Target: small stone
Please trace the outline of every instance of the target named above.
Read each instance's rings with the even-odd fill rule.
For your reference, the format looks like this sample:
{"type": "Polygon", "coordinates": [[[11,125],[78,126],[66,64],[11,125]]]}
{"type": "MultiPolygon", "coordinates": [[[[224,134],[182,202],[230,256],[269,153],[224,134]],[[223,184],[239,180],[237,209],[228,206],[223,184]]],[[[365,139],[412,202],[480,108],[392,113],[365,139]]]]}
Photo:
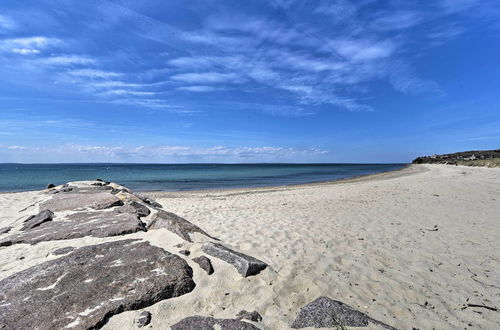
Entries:
{"type": "Polygon", "coordinates": [[[218,258],[227,262],[233,265],[238,271],[241,275],[245,277],[258,274],[267,267],[267,264],[260,260],[255,258],[236,251],[230,249],[218,243],[207,242],[203,244],[202,249],[205,253],[218,258]]]}
{"type": "Polygon", "coordinates": [[[190,255],[190,251],[188,250],[180,250],[179,253],[183,255],[188,256],[190,255]]]}
{"type": "Polygon", "coordinates": [[[136,323],[139,328],[142,327],[147,326],[151,321],[151,313],[147,311],[144,311],[140,313],[138,319],[137,317],[136,323]]]}
{"type": "Polygon", "coordinates": [[[140,217],[145,217],[149,215],[151,211],[143,204],[136,201],[129,201],[124,205],[118,208],[117,211],[121,213],[131,213],[136,214],[140,217]]]}
{"type": "Polygon", "coordinates": [[[47,185],[47,189],[55,188],[56,186],[54,184],[50,183],[47,185]]]}
{"type": "Polygon", "coordinates": [[[110,193],[107,197],[95,202],[92,206],[93,209],[100,210],[107,209],[115,206],[119,206],[123,205],[123,201],[122,201],[117,197],[111,194],[110,193]]]}
{"type": "Polygon", "coordinates": [[[257,311],[249,312],[245,311],[247,310],[242,310],[237,314],[236,319],[242,320],[240,319],[245,319],[249,320],[253,322],[258,322],[262,321],[262,317],[257,311]]]}
{"type": "Polygon", "coordinates": [[[210,275],[214,273],[214,270],[212,265],[210,259],[205,256],[199,256],[201,257],[193,258],[192,260],[197,263],[200,267],[201,268],[206,271],[208,275],[210,275]]]}

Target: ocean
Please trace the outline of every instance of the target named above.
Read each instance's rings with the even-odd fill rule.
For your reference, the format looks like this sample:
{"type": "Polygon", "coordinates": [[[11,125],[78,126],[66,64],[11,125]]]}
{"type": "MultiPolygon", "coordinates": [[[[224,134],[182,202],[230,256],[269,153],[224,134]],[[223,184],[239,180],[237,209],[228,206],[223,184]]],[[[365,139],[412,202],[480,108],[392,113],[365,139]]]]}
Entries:
{"type": "Polygon", "coordinates": [[[136,191],[173,191],[219,189],[286,185],[308,183],[342,179],[394,170],[404,167],[407,164],[117,164],[0,164],[0,191],[5,192],[24,191],[45,189],[48,183],[59,185],[69,181],[102,179],[119,183],[136,191]]]}

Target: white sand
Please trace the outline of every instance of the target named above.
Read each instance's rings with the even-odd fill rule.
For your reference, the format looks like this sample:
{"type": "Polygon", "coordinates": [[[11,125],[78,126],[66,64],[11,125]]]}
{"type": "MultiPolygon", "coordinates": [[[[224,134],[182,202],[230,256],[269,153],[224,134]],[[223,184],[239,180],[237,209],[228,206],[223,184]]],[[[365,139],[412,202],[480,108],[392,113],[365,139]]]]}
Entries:
{"type": "MultiPolygon", "coordinates": [[[[206,237],[196,236],[196,243],[183,243],[192,253],[187,259],[193,270],[197,286],[193,292],[178,298],[162,301],[146,309],[152,313],[152,329],[164,329],[186,316],[197,315],[232,318],[242,309],[258,311],[265,318],[258,326],[264,329],[287,329],[302,306],[320,296],[327,296],[358,308],[376,319],[402,329],[418,328],[423,329],[500,329],[500,313],[482,308],[461,308],[467,303],[500,307],[500,169],[477,168],[434,165],[417,165],[404,170],[342,182],[273,188],[199,192],[151,193],[166,209],[186,218],[222,241],[226,245],[265,261],[271,266],[255,277],[242,278],[232,266],[211,257],[215,270],[213,276],[208,276],[190,259],[202,254],[200,247],[206,237]],[[437,225],[438,230],[430,232],[437,225]]],[[[124,238],[89,238],[43,243],[32,246],[21,244],[0,249],[0,279],[36,263],[55,258],[48,253],[58,247],[92,244],[124,238]]],[[[0,227],[15,224],[17,229],[25,216],[33,213],[34,207],[22,213],[16,211],[35,202],[38,197],[33,193],[0,194],[0,227]]],[[[126,236],[143,238],[174,253],[180,250],[173,246],[184,241],[162,229],[126,236]]],[[[104,329],[136,329],[132,322],[138,311],[131,311],[112,317],[104,329]]]]}

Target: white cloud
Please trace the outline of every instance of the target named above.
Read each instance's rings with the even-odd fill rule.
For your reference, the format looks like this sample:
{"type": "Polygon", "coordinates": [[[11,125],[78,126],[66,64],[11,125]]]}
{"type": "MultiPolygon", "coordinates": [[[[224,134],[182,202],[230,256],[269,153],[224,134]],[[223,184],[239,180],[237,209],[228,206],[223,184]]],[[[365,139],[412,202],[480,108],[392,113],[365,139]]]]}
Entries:
{"type": "Polygon", "coordinates": [[[413,11],[393,11],[385,13],[379,13],[378,17],[377,17],[370,26],[378,30],[388,31],[389,30],[400,30],[410,28],[422,22],[423,17],[420,13],[413,11]]]}
{"type": "Polygon", "coordinates": [[[243,80],[239,76],[233,73],[209,72],[203,72],[199,73],[184,73],[171,76],[171,79],[177,81],[189,83],[199,83],[203,84],[222,83],[239,83],[243,80]]]}
{"type": "Polygon", "coordinates": [[[177,90],[192,92],[210,92],[219,91],[223,89],[219,87],[218,87],[202,85],[194,85],[192,86],[186,86],[178,87],[177,90]]]}
{"type": "Polygon", "coordinates": [[[282,159],[289,158],[296,159],[301,156],[306,157],[319,156],[328,154],[328,151],[317,148],[301,148],[268,146],[256,147],[249,147],[245,146],[237,147],[220,146],[202,147],[171,145],[149,146],[132,146],[128,147],[122,146],[84,145],[75,144],[69,144],[51,148],[45,147],[31,147],[11,146],[3,147],[13,153],[20,153],[25,155],[42,154],[50,153],[53,159],[60,159],[61,156],[68,157],[72,159],[87,159],[115,161],[118,160],[148,160],[163,161],[199,159],[202,160],[220,160],[243,161],[269,159],[282,159]]]}
{"type": "Polygon", "coordinates": [[[440,0],[440,4],[445,11],[446,12],[451,14],[461,12],[471,8],[471,7],[475,5],[480,1],[476,0],[440,0]]]}
{"type": "Polygon", "coordinates": [[[41,36],[37,36],[33,37],[19,38],[5,39],[0,41],[0,51],[6,52],[10,52],[19,54],[24,55],[28,55],[39,54],[43,50],[61,45],[63,43],[60,39],[41,36]]]}
{"type": "Polygon", "coordinates": [[[96,63],[96,61],[90,57],[77,55],[62,55],[58,56],[53,56],[41,59],[40,62],[51,65],[66,65],[81,64],[79,65],[88,64],[92,64],[96,63]]]}
{"type": "Polygon", "coordinates": [[[92,69],[80,69],[78,70],[74,70],[68,71],[68,74],[79,77],[97,79],[106,79],[119,77],[123,75],[122,73],[113,72],[100,70],[92,69]]]}

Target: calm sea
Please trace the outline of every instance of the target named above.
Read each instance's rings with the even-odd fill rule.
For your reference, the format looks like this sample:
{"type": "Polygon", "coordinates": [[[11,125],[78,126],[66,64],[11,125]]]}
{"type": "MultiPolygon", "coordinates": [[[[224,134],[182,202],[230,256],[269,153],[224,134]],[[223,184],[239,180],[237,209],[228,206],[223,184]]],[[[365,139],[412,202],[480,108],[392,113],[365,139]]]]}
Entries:
{"type": "Polygon", "coordinates": [[[61,184],[71,181],[100,179],[116,182],[137,191],[153,191],[157,190],[168,191],[193,190],[284,185],[316,182],[341,179],[399,169],[406,164],[0,164],[0,191],[23,191],[44,189],[48,183],[61,184]]]}

